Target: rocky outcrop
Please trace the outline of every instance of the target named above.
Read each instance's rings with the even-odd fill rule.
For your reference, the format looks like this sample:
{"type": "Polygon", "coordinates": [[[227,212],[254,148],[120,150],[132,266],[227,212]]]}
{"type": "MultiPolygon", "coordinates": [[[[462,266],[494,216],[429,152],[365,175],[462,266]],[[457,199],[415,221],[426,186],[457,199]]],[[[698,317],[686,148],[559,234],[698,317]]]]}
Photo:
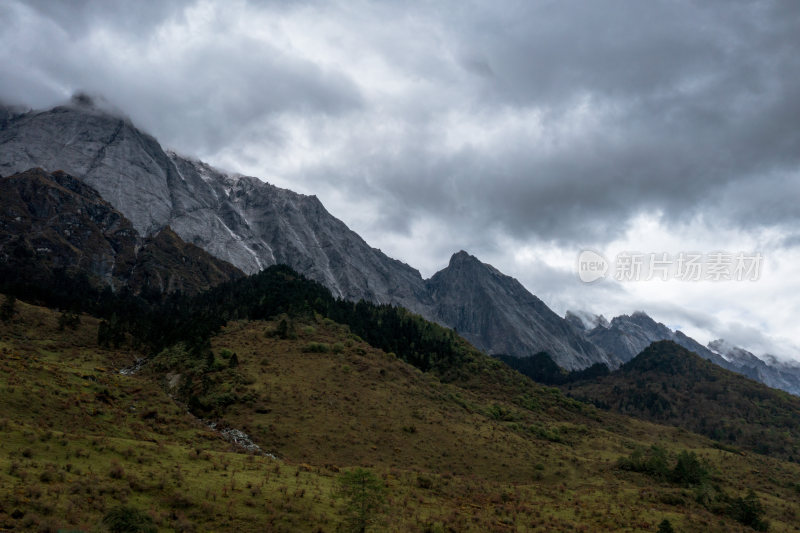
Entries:
{"type": "Polygon", "coordinates": [[[64,172],[48,173],[40,169],[31,170],[0,179],[0,264],[6,269],[22,271],[33,281],[38,276],[48,276],[58,270],[87,275],[97,285],[118,288],[125,286],[137,291],[150,290],[162,293],[176,291],[195,292],[242,275],[241,271],[194,246],[186,244],[167,228],[147,240],[141,237],[129,220],[107,202],[92,188],[64,172]]]}

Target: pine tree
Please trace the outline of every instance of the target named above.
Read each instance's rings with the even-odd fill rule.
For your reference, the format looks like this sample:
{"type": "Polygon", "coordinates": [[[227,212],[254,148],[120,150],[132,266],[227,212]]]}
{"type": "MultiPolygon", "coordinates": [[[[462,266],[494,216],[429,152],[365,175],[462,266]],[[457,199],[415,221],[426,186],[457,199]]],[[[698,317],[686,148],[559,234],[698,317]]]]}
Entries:
{"type": "Polygon", "coordinates": [[[665,519],[659,524],[658,533],[674,533],[674,530],[669,520],[665,519]]]}
{"type": "Polygon", "coordinates": [[[16,313],[16,298],[12,295],[7,295],[2,305],[0,305],[0,319],[4,322],[9,322],[13,317],[16,313]]]}
{"type": "Polygon", "coordinates": [[[346,521],[344,525],[346,530],[355,532],[364,533],[369,525],[375,522],[376,517],[382,509],[385,501],[386,488],[377,476],[367,469],[357,468],[340,474],[337,484],[336,494],[345,500],[346,521]]]}

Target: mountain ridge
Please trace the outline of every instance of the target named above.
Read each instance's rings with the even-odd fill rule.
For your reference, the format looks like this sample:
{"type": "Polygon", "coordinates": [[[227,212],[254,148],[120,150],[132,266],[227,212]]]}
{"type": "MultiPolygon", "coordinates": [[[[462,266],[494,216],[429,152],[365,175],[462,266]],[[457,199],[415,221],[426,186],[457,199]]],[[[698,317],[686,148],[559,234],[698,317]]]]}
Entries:
{"type": "Polygon", "coordinates": [[[526,346],[536,342],[542,351],[549,353],[558,365],[571,370],[587,367],[599,362],[614,368],[620,363],[616,358],[608,356],[586,339],[569,323],[554,313],[538,298],[526,290],[519,282],[462,250],[451,257],[448,267],[434,274],[426,283],[434,302],[435,314],[445,323],[450,324],[463,336],[477,347],[488,353],[512,355],[525,352],[526,346]],[[514,306],[506,305],[507,300],[515,302],[514,306]],[[520,333],[509,336],[510,331],[520,333]]]}
{"type": "MultiPolygon", "coordinates": [[[[326,286],[339,298],[402,306],[434,322],[462,330],[466,325],[455,316],[469,303],[456,291],[450,275],[467,253],[455,254],[448,266],[430,280],[424,280],[418,270],[369,246],[363,239],[327,211],[318,198],[279,188],[253,177],[222,172],[205,163],[164,150],[155,138],[137,129],[128,118],[96,107],[91,100],[78,94],[69,105],[9,116],[0,129],[0,174],[19,172],[37,166],[47,169],[61,169],[81,179],[126,216],[140,233],[149,236],[168,226],[182,239],[251,274],[279,262],[326,286]]],[[[585,340],[581,334],[513,279],[490,267],[473,270],[475,284],[494,288],[493,307],[477,320],[485,326],[476,329],[470,340],[487,351],[499,349],[524,357],[548,349],[564,367],[575,368],[601,362],[615,363],[601,350],[585,340]],[[529,315],[508,310],[525,308],[529,315]],[[492,326],[494,318],[500,319],[500,325],[492,326]]]]}
{"type": "Polygon", "coordinates": [[[680,330],[673,331],[662,323],[656,321],[643,311],[636,311],[629,315],[620,315],[607,322],[602,316],[594,317],[588,313],[568,311],[566,317],[574,325],[579,328],[583,326],[586,337],[609,353],[617,355],[623,362],[629,361],[654,342],[667,340],[672,341],[720,367],[741,374],[761,383],[800,396],[800,366],[783,365],[767,362],[741,348],[728,345],[721,340],[713,341],[706,347],[680,330]],[[590,330],[586,325],[594,325],[590,330]]]}

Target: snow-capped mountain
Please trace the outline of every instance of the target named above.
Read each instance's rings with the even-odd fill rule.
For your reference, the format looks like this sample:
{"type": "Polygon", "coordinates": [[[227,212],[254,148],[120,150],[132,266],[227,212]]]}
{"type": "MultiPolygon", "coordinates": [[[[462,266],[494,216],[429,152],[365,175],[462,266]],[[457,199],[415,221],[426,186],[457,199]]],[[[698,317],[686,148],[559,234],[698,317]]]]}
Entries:
{"type": "Polygon", "coordinates": [[[719,366],[741,374],[772,387],[800,395],[800,367],[774,361],[768,362],[741,348],[733,346],[722,340],[714,341],[705,346],[678,330],[674,331],[665,325],[654,320],[644,312],[638,311],[630,315],[621,315],[614,318],[609,323],[603,318],[585,312],[568,311],[565,318],[578,328],[582,327],[588,339],[609,353],[618,357],[624,362],[628,362],[654,342],[670,340],[719,366]]]}

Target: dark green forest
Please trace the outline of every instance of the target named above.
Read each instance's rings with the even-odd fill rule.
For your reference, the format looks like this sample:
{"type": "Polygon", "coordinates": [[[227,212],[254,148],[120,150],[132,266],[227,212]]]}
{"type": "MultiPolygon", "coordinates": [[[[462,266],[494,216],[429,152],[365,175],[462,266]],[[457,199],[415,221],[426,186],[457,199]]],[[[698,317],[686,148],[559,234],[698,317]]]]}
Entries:
{"type": "Polygon", "coordinates": [[[209,339],[231,320],[260,320],[286,313],[291,320],[320,316],[348,326],[352,332],[373,346],[395,354],[400,358],[424,371],[435,371],[445,377],[456,372],[470,348],[451,330],[432,323],[402,308],[389,305],[378,305],[363,301],[351,302],[334,298],[328,289],[279,264],[252,276],[223,284],[194,296],[177,293],[167,295],[151,292],[136,294],[124,289],[116,292],[107,287],[100,289],[85,275],[58,270],[47,272],[13,269],[0,273],[0,291],[29,302],[41,304],[71,312],[84,312],[103,319],[98,334],[99,344],[116,347],[126,342],[154,354],[181,341],[198,360],[205,356],[209,348],[209,339]]]}

